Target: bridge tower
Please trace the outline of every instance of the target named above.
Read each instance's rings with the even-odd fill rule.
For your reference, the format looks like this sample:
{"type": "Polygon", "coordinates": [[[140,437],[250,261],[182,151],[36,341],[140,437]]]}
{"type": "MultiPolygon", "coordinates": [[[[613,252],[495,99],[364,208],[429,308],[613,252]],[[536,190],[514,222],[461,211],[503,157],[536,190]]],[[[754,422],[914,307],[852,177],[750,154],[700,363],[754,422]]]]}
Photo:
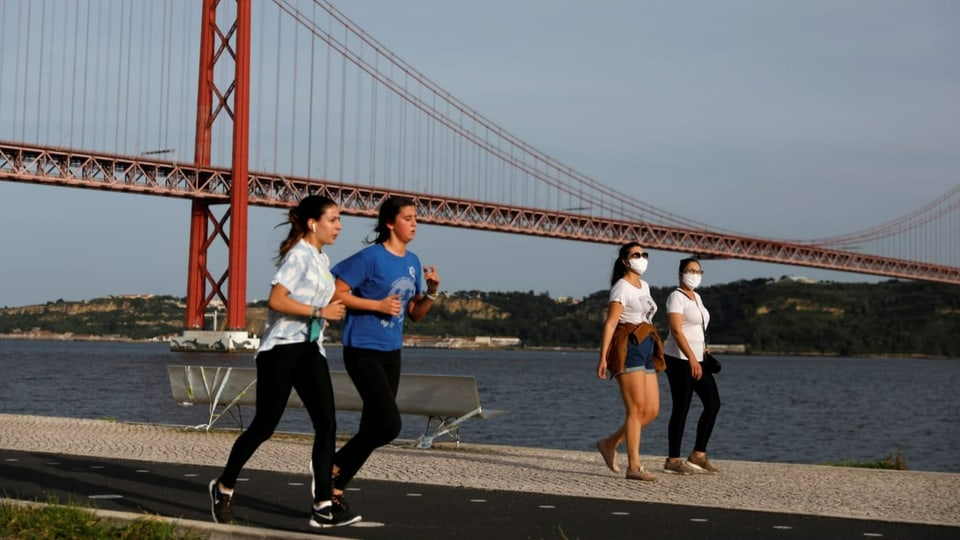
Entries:
{"type": "Polygon", "coordinates": [[[198,93],[195,145],[195,165],[199,168],[210,167],[215,123],[232,122],[231,186],[228,206],[198,198],[192,199],[186,300],[185,329],[181,338],[171,340],[171,348],[175,350],[207,350],[220,351],[251,350],[256,348],[258,340],[249,336],[246,330],[246,267],[248,212],[248,185],[251,0],[236,0],[236,15],[229,25],[220,24],[221,0],[203,0],[199,64],[198,93]],[[227,267],[218,278],[209,269],[208,249],[219,240],[225,241],[228,250],[227,267]],[[205,315],[211,305],[222,304],[226,310],[225,329],[203,330],[205,315]],[[232,63],[232,78],[228,73],[232,63]]]}

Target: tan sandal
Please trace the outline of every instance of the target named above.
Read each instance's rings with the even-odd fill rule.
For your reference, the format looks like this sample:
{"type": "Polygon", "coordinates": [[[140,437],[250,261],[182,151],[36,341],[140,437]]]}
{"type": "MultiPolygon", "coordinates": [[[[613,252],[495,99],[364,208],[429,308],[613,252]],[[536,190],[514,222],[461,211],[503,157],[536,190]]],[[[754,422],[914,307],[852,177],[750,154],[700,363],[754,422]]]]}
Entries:
{"type": "Polygon", "coordinates": [[[643,467],[639,467],[641,468],[635,471],[631,470],[626,470],[626,479],[646,481],[657,481],[658,479],[657,475],[651,472],[647,471],[643,467]]]}
{"type": "Polygon", "coordinates": [[[606,465],[612,472],[617,473],[621,472],[617,462],[617,455],[616,448],[609,448],[605,443],[605,439],[597,440],[596,446],[603,458],[606,465]]]}

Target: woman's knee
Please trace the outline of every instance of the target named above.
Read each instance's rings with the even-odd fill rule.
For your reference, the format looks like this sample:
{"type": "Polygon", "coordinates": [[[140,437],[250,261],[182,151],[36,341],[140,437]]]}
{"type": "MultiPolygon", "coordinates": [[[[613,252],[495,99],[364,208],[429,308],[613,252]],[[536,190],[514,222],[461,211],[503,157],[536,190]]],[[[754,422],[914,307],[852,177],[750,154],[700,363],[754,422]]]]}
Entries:
{"type": "Polygon", "coordinates": [[[270,423],[257,424],[256,422],[252,422],[248,429],[241,435],[249,441],[259,445],[271,438],[275,430],[275,426],[268,425],[270,423]]]}
{"type": "Polygon", "coordinates": [[[654,402],[645,408],[644,411],[646,415],[651,421],[656,418],[659,414],[660,410],[660,406],[659,402],[654,402]]]}
{"type": "Polygon", "coordinates": [[[397,414],[390,417],[386,423],[383,430],[384,434],[390,438],[385,442],[390,442],[400,435],[402,427],[401,415],[397,414]]]}
{"type": "Polygon", "coordinates": [[[640,417],[642,425],[647,425],[657,418],[659,414],[659,402],[654,404],[649,404],[646,406],[641,408],[640,417]]]}
{"type": "Polygon", "coordinates": [[[376,424],[365,429],[363,435],[374,445],[378,447],[386,445],[396,439],[400,434],[402,427],[402,423],[399,414],[395,415],[384,415],[376,424]]]}
{"type": "Polygon", "coordinates": [[[626,408],[626,413],[627,417],[631,419],[640,421],[644,421],[648,415],[648,407],[642,404],[634,404],[626,408]]]}
{"type": "Polygon", "coordinates": [[[721,407],[721,401],[718,399],[713,402],[710,405],[710,406],[706,408],[715,416],[718,414],[721,407]]]}
{"type": "Polygon", "coordinates": [[[390,443],[398,437],[400,433],[400,429],[394,429],[384,429],[373,433],[372,442],[374,446],[379,447],[384,446],[390,443]]]}

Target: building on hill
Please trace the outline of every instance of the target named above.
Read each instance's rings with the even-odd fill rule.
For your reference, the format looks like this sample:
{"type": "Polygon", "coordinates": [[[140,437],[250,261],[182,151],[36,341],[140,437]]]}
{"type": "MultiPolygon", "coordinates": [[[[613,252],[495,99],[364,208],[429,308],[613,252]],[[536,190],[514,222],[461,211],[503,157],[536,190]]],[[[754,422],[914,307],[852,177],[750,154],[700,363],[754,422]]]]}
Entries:
{"type": "Polygon", "coordinates": [[[472,338],[466,337],[446,337],[411,335],[406,335],[403,342],[404,347],[423,348],[469,349],[485,349],[516,348],[522,346],[522,341],[517,337],[476,336],[472,338]]]}

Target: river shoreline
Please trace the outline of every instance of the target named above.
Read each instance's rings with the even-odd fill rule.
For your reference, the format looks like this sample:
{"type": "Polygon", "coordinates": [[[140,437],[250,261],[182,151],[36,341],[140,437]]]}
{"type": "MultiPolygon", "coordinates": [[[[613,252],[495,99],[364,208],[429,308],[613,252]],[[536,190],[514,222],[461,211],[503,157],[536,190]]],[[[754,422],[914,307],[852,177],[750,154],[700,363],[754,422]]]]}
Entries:
{"type": "MultiPolygon", "coordinates": [[[[21,341],[41,341],[106,342],[144,344],[169,343],[168,339],[155,338],[149,339],[137,339],[121,336],[104,336],[69,334],[39,333],[37,334],[0,334],[0,340],[21,341]]],[[[595,348],[559,347],[539,346],[504,347],[487,346],[471,348],[459,348],[455,350],[478,350],[560,352],[600,352],[595,348]]],[[[790,356],[795,357],[824,358],[844,358],[839,354],[790,352],[786,351],[753,351],[749,352],[719,352],[718,355],[730,355],[750,357],[790,356]]],[[[913,359],[956,360],[960,359],[944,356],[936,356],[917,354],[861,354],[855,358],[867,358],[888,359],[892,358],[913,359]]],[[[446,347],[413,346],[409,349],[432,349],[439,350],[450,349],[446,347]]],[[[331,342],[324,342],[325,347],[341,347],[341,343],[331,342]]]]}

